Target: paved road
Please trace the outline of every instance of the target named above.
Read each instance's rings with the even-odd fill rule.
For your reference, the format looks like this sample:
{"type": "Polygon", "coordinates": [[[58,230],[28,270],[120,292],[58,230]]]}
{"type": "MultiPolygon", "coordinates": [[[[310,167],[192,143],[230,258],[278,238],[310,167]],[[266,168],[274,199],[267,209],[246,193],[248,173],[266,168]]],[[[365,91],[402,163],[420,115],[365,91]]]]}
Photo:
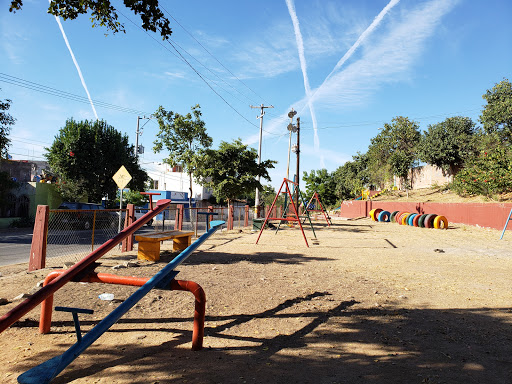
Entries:
{"type": "MultiPolygon", "coordinates": [[[[2,229],[0,232],[0,266],[22,263],[29,261],[32,238],[32,229],[2,229]]],[[[73,254],[91,251],[91,244],[92,230],[62,230],[60,231],[53,231],[49,233],[47,241],[48,247],[48,257],[55,256],[64,256],[68,254],[73,254]]],[[[94,236],[95,249],[115,235],[117,231],[110,229],[106,230],[96,230],[94,236]]],[[[151,227],[145,227],[140,229],[137,233],[151,232],[155,229],[151,227]]]]}

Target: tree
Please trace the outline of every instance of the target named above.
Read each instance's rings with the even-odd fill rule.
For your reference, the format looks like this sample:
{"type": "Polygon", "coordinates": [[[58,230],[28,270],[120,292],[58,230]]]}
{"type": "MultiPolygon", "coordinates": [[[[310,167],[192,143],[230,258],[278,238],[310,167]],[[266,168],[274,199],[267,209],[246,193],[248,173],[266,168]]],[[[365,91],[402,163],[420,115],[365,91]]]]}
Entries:
{"type": "Polygon", "coordinates": [[[206,149],[202,150],[204,166],[196,168],[195,175],[198,180],[205,186],[212,189],[217,198],[225,198],[228,202],[229,206],[234,199],[249,194],[257,188],[262,191],[263,186],[257,179],[258,176],[270,181],[271,180],[268,174],[268,169],[274,168],[276,161],[270,160],[265,160],[258,164],[258,155],[256,150],[247,146],[242,143],[241,138],[229,143],[222,141],[218,150],[206,149]]]}
{"type": "Polygon", "coordinates": [[[476,147],[475,136],[477,132],[474,121],[467,117],[458,116],[448,118],[443,122],[428,126],[428,130],[424,132],[419,142],[418,151],[421,160],[441,168],[445,171],[455,174],[456,170],[462,166],[466,160],[476,154],[476,147]]]}
{"type": "Polygon", "coordinates": [[[145,171],[141,169],[134,154],[134,146],[129,144],[127,135],[123,135],[104,121],[76,121],[70,118],[56,136],[51,148],[45,148],[47,152],[45,156],[52,171],[60,177],[61,196],[66,200],[75,201],[87,198],[89,201],[100,202],[102,198],[107,196],[111,199],[115,198],[118,187],[112,177],[123,164],[133,178],[126,187],[136,190],[142,190],[148,177],[145,171]]]}
{"type": "MultiPolygon", "coordinates": [[[[75,20],[79,15],[90,13],[90,17],[93,27],[100,26],[106,28],[114,33],[121,32],[125,32],[124,25],[117,21],[118,17],[118,11],[111,4],[111,0],[51,0],[48,9],[48,13],[66,19],[75,20]]],[[[157,0],[123,0],[125,7],[136,14],[139,14],[142,21],[142,28],[147,31],[159,32],[164,40],[169,38],[172,32],[169,20],[165,17],[157,0]]],[[[23,0],[12,0],[9,9],[10,12],[15,12],[22,9],[23,4],[23,0]]]]}
{"type": "Polygon", "coordinates": [[[323,205],[328,206],[335,205],[337,198],[335,192],[336,186],[333,174],[331,174],[325,169],[321,169],[316,171],[312,169],[309,174],[306,172],[303,173],[303,179],[306,183],[306,189],[307,199],[311,198],[315,192],[318,192],[321,201],[323,205]]]}
{"type": "Polygon", "coordinates": [[[164,147],[169,151],[169,155],[163,161],[171,166],[182,165],[185,171],[189,176],[189,206],[191,206],[192,196],[192,177],[198,167],[199,169],[202,163],[200,151],[211,146],[212,142],[212,138],[206,133],[205,123],[201,118],[202,114],[200,110],[200,106],[197,105],[192,108],[192,114],[182,115],[165,110],[161,105],[155,113],[160,128],[154,143],[155,145],[153,149],[155,153],[160,152],[164,147]]]}
{"type": "Polygon", "coordinates": [[[333,173],[333,177],[335,185],[335,194],[340,199],[352,199],[361,194],[361,191],[368,186],[370,182],[368,166],[368,155],[359,153],[353,156],[353,161],[349,161],[337,169],[333,173]]]}
{"type": "Polygon", "coordinates": [[[11,127],[15,123],[15,119],[8,113],[5,111],[8,111],[12,102],[9,98],[4,100],[0,100],[0,159],[8,159],[8,148],[10,144],[10,140],[8,137],[11,127]]]}
{"type": "Polygon", "coordinates": [[[482,96],[487,102],[480,117],[480,121],[483,125],[485,132],[489,134],[496,133],[502,141],[511,142],[512,140],[512,84],[506,78],[499,83],[496,84],[491,90],[487,90],[486,94],[482,96]]]}
{"type": "MultiPolygon", "coordinates": [[[[408,182],[409,171],[416,161],[416,148],[420,138],[419,125],[415,122],[410,120],[406,117],[399,116],[392,119],[392,124],[385,124],[381,131],[376,137],[371,139],[371,144],[368,151],[369,161],[375,171],[379,165],[387,165],[390,173],[400,177],[404,183],[408,182]]],[[[389,174],[385,178],[389,178],[389,174]]]]}

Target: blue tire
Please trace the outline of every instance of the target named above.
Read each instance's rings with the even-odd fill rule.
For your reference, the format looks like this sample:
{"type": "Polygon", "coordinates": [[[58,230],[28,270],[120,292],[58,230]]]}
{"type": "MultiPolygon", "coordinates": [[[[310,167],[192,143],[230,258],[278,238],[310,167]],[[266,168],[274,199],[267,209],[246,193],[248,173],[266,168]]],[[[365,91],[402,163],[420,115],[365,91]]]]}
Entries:
{"type": "Polygon", "coordinates": [[[414,217],[418,215],[419,214],[414,213],[410,215],[407,218],[407,223],[409,226],[413,226],[413,221],[414,217]]]}
{"type": "Polygon", "coordinates": [[[389,222],[390,220],[390,212],[388,211],[383,211],[378,214],[378,221],[381,222],[389,222]]]}

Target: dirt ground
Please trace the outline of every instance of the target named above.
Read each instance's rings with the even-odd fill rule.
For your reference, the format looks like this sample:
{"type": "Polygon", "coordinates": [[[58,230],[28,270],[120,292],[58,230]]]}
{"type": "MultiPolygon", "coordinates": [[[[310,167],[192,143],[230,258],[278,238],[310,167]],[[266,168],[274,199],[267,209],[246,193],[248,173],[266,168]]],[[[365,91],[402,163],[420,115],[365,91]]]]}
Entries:
{"type": "MultiPolygon", "coordinates": [[[[207,299],[204,350],[191,352],[193,296],[187,292],[153,290],[55,379],[54,383],[403,383],[512,383],[512,294],[510,289],[512,232],[507,232],[503,240],[499,240],[500,231],[453,224],[446,230],[427,229],[376,222],[363,218],[354,220],[335,220],[330,228],[322,221],[315,221],[317,241],[312,241],[313,233],[307,228],[308,249],[298,228],[286,228],[276,233],[265,229],[259,243],[255,244],[257,234],[250,231],[216,232],[179,269],[178,279],[196,281],[206,290],[207,299]]],[[[19,374],[65,351],[76,341],[71,314],[54,311],[52,333],[45,335],[38,334],[39,306],[0,335],[0,379],[2,383],[15,382],[19,374]]],[[[54,304],[93,309],[94,315],[80,315],[82,330],[88,331],[137,288],[98,284],[69,283],[56,294],[54,304]],[[107,292],[116,295],[113,302],[101,301],[97,295],[107,292]]],[[[0,268],[0,297],[11,299],[20,293],[29,292],[50,270],[26,273],[26,264],[0,268]]],[[[103,259],[97,271],[122,275],[151,277],[176,255],[164,252],[160,263],[141,262],[139,266],[115,270],[111,267],[136,258],[136,252],[103,259]]],[[[15,306],[14,302],[0,306],[2,314],[15,306]]]]}

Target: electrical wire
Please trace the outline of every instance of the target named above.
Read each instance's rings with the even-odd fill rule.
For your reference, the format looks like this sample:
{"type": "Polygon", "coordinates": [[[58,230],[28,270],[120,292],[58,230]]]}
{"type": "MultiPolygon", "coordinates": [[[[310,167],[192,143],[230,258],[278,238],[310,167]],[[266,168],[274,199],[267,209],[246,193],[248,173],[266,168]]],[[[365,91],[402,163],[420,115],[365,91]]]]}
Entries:
{"type": "MultiPolygon", "coordinates": [[[[4,73],[0,73],[0,81],[13,85],[28,89],[66,99],[87,104],[91,104],[88,98],[51,87],[41,84],[26,80],[10,75],[4,73]]],[[[93,102],[96,106],[107,109],[115,110],[121,112],[140,115],[141,114],[149,113],[132,108],[130,108],[108,103],[98,100],[93,100],[93,102]]]]}

